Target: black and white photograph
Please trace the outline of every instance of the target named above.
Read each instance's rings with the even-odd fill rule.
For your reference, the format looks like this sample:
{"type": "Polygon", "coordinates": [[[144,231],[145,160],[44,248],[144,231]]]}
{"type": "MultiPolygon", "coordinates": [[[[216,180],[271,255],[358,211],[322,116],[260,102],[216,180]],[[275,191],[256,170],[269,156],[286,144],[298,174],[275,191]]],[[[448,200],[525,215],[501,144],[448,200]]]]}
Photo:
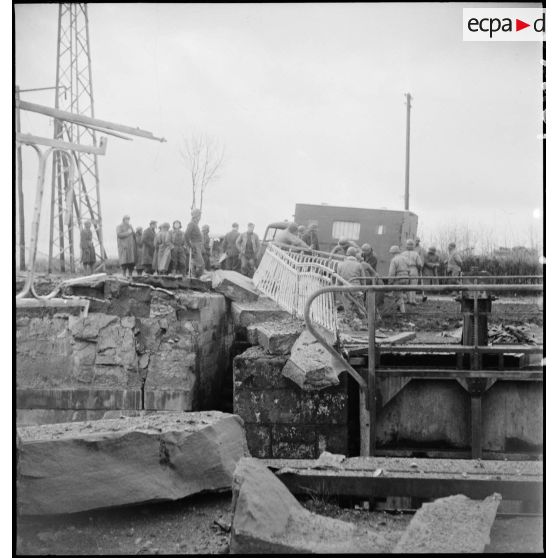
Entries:
{"type": "Polygon", "coordinates": [[[546,5],[542,2],[78,3],[12,2],[12,141],[11,203],[12,219],[12,552],[17,555],[362,554],[546,553],[548,549],[547,438],[551,385],[546,382],[547,294],[546,224],[553,218],[546,198],[546,5]]]}

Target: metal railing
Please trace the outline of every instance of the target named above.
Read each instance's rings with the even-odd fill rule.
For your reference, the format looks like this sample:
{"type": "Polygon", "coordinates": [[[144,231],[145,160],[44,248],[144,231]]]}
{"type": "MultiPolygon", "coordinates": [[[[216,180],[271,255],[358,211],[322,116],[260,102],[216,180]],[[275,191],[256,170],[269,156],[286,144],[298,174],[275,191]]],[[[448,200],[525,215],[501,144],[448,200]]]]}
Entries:
{"type": "MultiPolygon", "coordinates": [[[[284,250],[273,244],[269,244],[255,273],[253,279],[255,286],[267,296],[273,300],[282,308],[300,319],[304,319],[304,309],[309,298],[315,291],[334,285],[350,285],[336,273],[338,260],[331,260],[326,257],[316,256],[303,253],[284,250]]],[[[336,334],[338,330],[337,315],[335,297],[331,294],[322,297],[311,310],[311,317],[314,322],[336,334]]]]}

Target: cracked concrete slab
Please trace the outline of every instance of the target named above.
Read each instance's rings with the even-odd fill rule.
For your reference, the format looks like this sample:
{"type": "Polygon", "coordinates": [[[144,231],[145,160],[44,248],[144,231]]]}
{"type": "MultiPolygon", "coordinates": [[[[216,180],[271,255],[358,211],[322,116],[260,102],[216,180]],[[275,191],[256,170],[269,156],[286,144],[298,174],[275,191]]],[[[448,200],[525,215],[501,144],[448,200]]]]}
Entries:
{"type": "Polygon", "coordinates": [[[384,537],[351,523],[315,514],[305,509],[274,474],[259,460],[252,458],[240,459],[234,474],[231,537],[230,550],[232,554],[299,553],[377,553],[387,545],[384,537]]]}
{"type": "Polygon", "coordinates": [[[241,457],[248,455],[242,422],[237,416],[215,411],[192,413],[157,413],[136,417],[122,417],[111,420],[18,427],[17,432],[21,440],[17,452],[19,468],[18,483],[18,504],[22,515],[70,513],[158,500],[175,500],[203,491],[230,490],[235,466],[241,457]]]}
{"type": "Polygon", "coordinates": [[[462,494],[438,499],[431,503],[426,503],[417,511],[393,552],[398,553],[482,553],[490,541],[490,532],[502,497],[497,493],[482,500],[472,500],[462,494]]]}

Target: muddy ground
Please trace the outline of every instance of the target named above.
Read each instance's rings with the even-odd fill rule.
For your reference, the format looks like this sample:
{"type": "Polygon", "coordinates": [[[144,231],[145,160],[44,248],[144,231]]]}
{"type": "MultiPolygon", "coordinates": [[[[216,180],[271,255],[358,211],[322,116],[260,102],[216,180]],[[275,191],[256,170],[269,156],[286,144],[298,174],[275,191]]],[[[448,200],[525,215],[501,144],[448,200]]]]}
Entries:
{"type": "MultiPolygon", "coordinates": [[[[201,494],[171,503],[155,503],[132,507],[53,517],[20,518],[17,526],[18,554],[96,555],[151,554],[223,554],[229,551],[229,534],[226,529],[230,521],[231,493],[201,494]]],[[[407,513],[370,512],[365,510],[348,509],[318,500],[309,500],[303,503],[310,511],[355,523],[384,535],[388,544],[383,551],[391,552],[413,516],[407,513]]],[[[486,550],[490,552],[542,552],[542,517],[524,517],[502,518],[498,517],[492,529],[491,543],[486,550]]]]}

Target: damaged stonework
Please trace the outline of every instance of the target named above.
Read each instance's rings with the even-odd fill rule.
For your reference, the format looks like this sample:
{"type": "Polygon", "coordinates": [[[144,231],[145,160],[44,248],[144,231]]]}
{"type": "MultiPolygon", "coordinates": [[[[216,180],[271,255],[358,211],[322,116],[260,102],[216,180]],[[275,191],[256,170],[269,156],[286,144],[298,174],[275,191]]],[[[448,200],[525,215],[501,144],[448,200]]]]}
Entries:
{"type": "MultiPolygon", "coordinates": [[[[345,370],[315,338],[309,331],[304,330],[293,345],[289,358],[282,372],[284,376],[290,379],[303,389],[321,389],[339,384],[338,375],[345,370]]],[[[324,336],[328,341],[332,346],[334,341],[332,334],[323,330],[324,336]]]]}
{"type": "Polygon", "coordinates": [[[239,462],[234,473],[230,554],[321,553],[343,554],[348,553],[379,553],[387,547],[385,538],[381,535],[347,522],[315,514],[305,509],[274,474],[262,462],[252,458],[242,458],[239,462]]]}
{"type": "MultiPolygon", "coordinates": [[[[38,413],[27,413],[23,410],[64,410],[62,421],[67,419],[68,411],[95,411],[115,409],[132,410],[194,410],[214,407],[218,404],[223,376],[232,342],[232,327],[225,298],[217,293],[186,291],[165,292],[146,285],[131,286],[117,280],[107,279],[104,284],[95,286],[97,293],[106,298],[92,302],[103,308],[103,312],[90,311],[87,318],[64,313],[39,315],[36,310],[30,315],[18,307],[16,321],[17,389],[18,419],[25,423],[38,413]]],[[[72,289],[94,288],[76,286],[72,289]]]]}
{"type": "Polygon", "coordinates": [[[417,512],[395,548],[394,553],[483,553],[486,547],[490,542],[490,533],[501,499],[500,494],[494,494],[482,500],[472,500],[460,494],[444,498],[438,499],[431,503],[425,503],[417,512]]]}
{"type": "Polygon", "coordinates": [[[136,417],[122,417],[111,420],[22,427],[18,428],[18,504],[21,514],[60,514],[153,501],[175,500],[198,492],[214,490],[230,490],[235,466],[239,459],[247,455],[246,443],[241,420],[233,415],[212,411],[192,413],[157,413],[136,417]]]}
{"type": "Polygon", "coordinates": [[[348,397],[346,376],[342,377],[338,385],[319,390],[303,389],[282,374],[288,357],[284,355],[270,355],[261,347],[251,347],[233,360],[234,388],[234,412],[244,420],[249,449],[253,456],[263,458],[316,458],[324,451],[348,454],[348,397]]]}

